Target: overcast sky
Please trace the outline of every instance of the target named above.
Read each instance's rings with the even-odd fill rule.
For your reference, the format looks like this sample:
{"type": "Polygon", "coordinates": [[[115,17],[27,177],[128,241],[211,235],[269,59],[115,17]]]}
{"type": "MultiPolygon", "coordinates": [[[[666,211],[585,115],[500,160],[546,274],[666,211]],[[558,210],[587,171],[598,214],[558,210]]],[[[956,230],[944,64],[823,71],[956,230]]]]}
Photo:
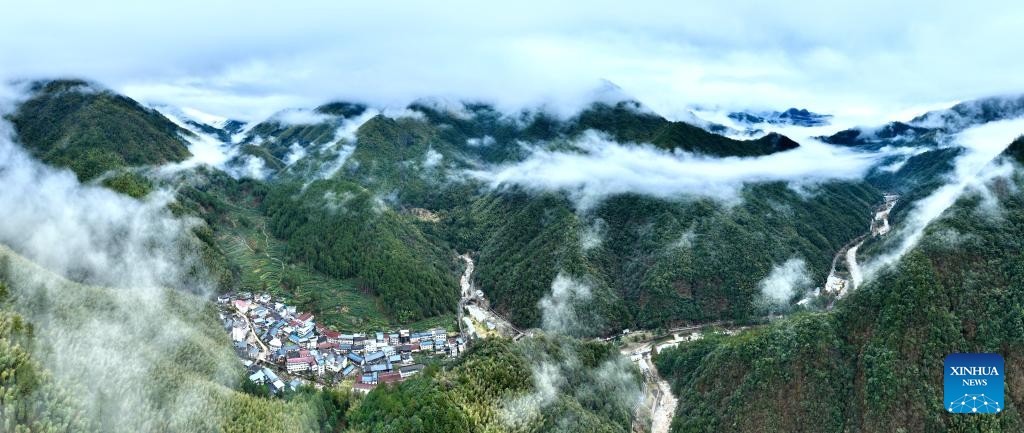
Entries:
{"type": "Polygon", "coordinates": [[[4,0],[0,19],[0,77],[7,79],[65,76],[87,77],[149,103],[168,103],[253,121],[281,108],[308,106],[334,98],[359,99],[376,105],[399,106],[418,97],[431,96],[492,101],[508,108],[543,103],[560,108],[578,104],[606,78],[664,115],[673,116],[692,105],[783,109],[792,106],[866,119],[905,117],[920,110],[985,95],[1024,92],[1024,39],[1020,35],[1024,3],[971,1],[939,7],[937,2],[856,1],[686,2],[505,2],[501,7],[492,2],[383,2],[178,1],[170,2],[17,2],[4,0]]]}

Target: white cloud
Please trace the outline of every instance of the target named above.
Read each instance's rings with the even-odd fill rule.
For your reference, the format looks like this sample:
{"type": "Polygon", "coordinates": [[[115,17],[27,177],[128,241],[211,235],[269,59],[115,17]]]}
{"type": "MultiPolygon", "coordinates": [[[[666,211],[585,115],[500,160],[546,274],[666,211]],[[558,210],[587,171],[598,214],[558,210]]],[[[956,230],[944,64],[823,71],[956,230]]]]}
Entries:
{"type": "Polygon", "coordinates": [[[427,168],[433,168],[438,166],[442,162],[443,156],[440,152],[437,151],[432,148],[428,148],[428,149],[424,156],[424,160],[423,165],[427,168]]]}
{"type": "Polygon", "coordinates": [[[1005,54],[1024,50],[1024,39],[1015,37],[1024,9],[1019,2],[986,0],[935,7],[932,2],[918,0],[896,3],[877,0],[848,3],[800,1],[788,2],[700,3],[681,8],[668,0],[640,4],[605,1],[558,3],[529,1],[497,5],[474,2],[435,4],[344,4],[322,1],[296,5],[259,2],[251,7],[188,0],[171,4],[108,1],[62,5],[57,14],[48,3],[24,2],[6,7],[0,25],[9,37],[0,39],[0,56],[6,77],[84,75],[151,102],[164,102],[246,120],[260,119],[284,107],[307,107],[335,98],[362,100],[381,106],[401,106],[423,96],[493,100],[508,106],[543,103],[574,104],[604,78],[615,82],[659,112],[674,115],[690,104],[767,108],[802,106],[828,113],[879,116],[913,107],[992,94],[1024,91],[1024,76],[1015,73],[1023,60],[1005,54]]]}
{"type": "Polygon", "coordinates": [[[812,282],[807,269],[806,262],[800,258],[791,258],[780,265],[774,266],[768,276],[759,283],[760,290],[765,299],[775,304],[782,305],[786,304],[798,290],[803,289],[812,282]]]}
{"type": "Polygon", "coordinates": [[[241,164],[236,167],[228,167],[228,172],[233,176],[241,178],[247,177],[254,179],[265,179],[268,174],[265,161],[263,159],[250,155],[245,155],[241,160],[241,164]]]}
{"type": "MultiPolygon", "coordinates": [[[[875,258],[863,266],[863,279],[869,280],[886,266],[896,262],[900,258],[918,244],[928,225],[949,208],[966,191],[981,191],[985,198],[986,182],[992,179],[1010,175],[1014,168],[1008,164],[997,164],[992,161],[1008,147],[1014,139],[1024,134],[1024,118],[993,122],[966,129],[954,137],[954,143],[965,148],[966,152],[956,159],[955,166],[948,182],[934,191],[928,196],[914,203],[911,211],[893,234],[898,240],[894,249],[875,258]]],[[[855,287],[860,285],[862,281],[855,281],[855,287]]]]}
{"type": "Polygon", "coordinates": [[[734,201],[743,183],[751,182],[786,181],[799,186],[835,179],[859,179],[874,164],[884,157],[909,152],[913,149],[888,148],[872,153],[859,152],[848,148],[827,145],[812,139],[801,139],[799,148],[766,156],[745,158],[735,157],[720,158],[695,155],[687,152],[670,152],[647,145],[625,145],[611,141],[605,136],[591,132],[583,136],[576,144],[584,152],[537,150],[524,161],[485,170],[469,171],[469,175],[488,182],[495,188],[509,183],[535,189],[554,189],[571,191],[582,207],[590,206],[606,196],[628,192],[636,192],[666,198],[688,195],[710,196],[734,201]]]}
{"type": "Polygon", "coordinates": [[[466,140],[466,145],[474,147],[482,147],[489,146],[495,143],[495,139],[489,135],[485,135],[478,138],[470,138],[466,140]]]}
{"type": "Polygon", "coordinates": [[[304,157],[307,153],[304,147],[300,146],[298,143],[294,143],[289,146],[289,152],[284,160],[286,164],[291,165],[295,163],[304,157]]]}
{"type": "Polygon", "coordinates": [[[328,121],[333,117],[319,113],[309,109],[286,109],[274,114],[270,119],[280,122],[286,125],[313,125],[328,121]]]}
{"type": "Polygon", "coordinates": [[[542,315],[542,327],[545,331],[568,335],[577,335],[586,331],[593,324],[581,319],[582,312],[578,309],[591,299],[592,294],[589,286],[564,274],[559,273],[552,283],[550,294],[545,296],[538,302],[542,315]]]}
{"type": "Polygon", "coordinates": [[[178,126],[195,134],[194,136],[182,136],[188,143],[188,148],[193,157],[179,163],[166,165],[160,169],[166,172],[172,172],[184,169],[193,168],[200,165],[207,165],[223,169],[228,161],[237,154],[237,148],[231,146],[187,123],[186,119],[192,119],[212,125],[206,121],[220,122],[224,119],[193,110],[179,109],[167,106],[157,106],[156,108],[159,112],[178,126]]]}

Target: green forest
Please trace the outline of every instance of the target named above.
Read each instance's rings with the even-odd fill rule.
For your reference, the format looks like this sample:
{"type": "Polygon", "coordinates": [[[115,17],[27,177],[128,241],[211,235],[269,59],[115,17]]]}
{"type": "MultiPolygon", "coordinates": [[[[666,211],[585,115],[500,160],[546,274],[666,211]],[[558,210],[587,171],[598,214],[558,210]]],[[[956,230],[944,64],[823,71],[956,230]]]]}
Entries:
{"type": "Polygon", "coordinates": [[[179,127],[154,110],[148,109],[131,99],[80,80],[59,80],[33,83],[30,90],[34,96],[20,104],[16,112],[9,117],[22,144],[42,161],[71,169],[82,181],[91,180],[110,170],[130,166],[151,165],[181,161],[190,156],[186,141],[182,136],[192,134],[179,127]]]}
{"type": "MultiPolygon", "coordinates": [[[[670,379],[681,403],[673,425],[673,432],[776,431],[839,432],[847,431],[968,432],[1015,432],[1024,428],[1020,410],[1024,400],[1018,374],[1006,376],[1006,409],[999,415],[959,416],[943,412],[941,368],[946,354],[975,352],[1003,354],[1008,372],[1020,370],[1024,346],[1024,309],[1020,301],[1024,291],[1024,203],[1018,192],[1024,180],[1018,171],[1012,179],[997,179],[988,188],[999,197],[999,210],[983,207],[980,194],[967,194],[928,228],[922,242],[899,263],[844,300],[830,313],[805,313],[735,337],[719,336],[665,351],[654,359],[660,372],[670,379]]],[[[1005,157],[1024,161],[1024,140],[1016,140],[1005,157]]]]}
{"type": "MultiPolygon", "coordinates": [[[[1023,384],[1008,376],[1006,410],[998,417],[955,417],[933,409],[941,405],[941,357],[950,352],[1002,352],[1010,370],[1024,365],[1024,309],[1018,300],[1024,287],[1024,178],[996,179],[985,194],[967,194],[930,226],[914,251],[824,313],[771,304],[763,300],[759,284],[774,268],[794,258],[804,262],[811,280],[793,294],[793,302],[826,278],[836,251],[865,232],[884,192],[901,194],[891,222],[898,224],[912,212],[912,203],[941,187],[963,150],[940,142],[942,130],[893,123],[870,137],[852,129],[827,139],[852,148],[877,149],[911,133],[900,145],[919,146],[921,151],[884,161],[861,180],[831,180],[796,189],[784,182],[746,183],[732,202],[700,196],[661,198],[635,193],[616,194],[583,206],[571,192],[494,185],[467,172],[525,160],[533,151],[588,152],[578,141],[591,130],[622,143],[711,156],[761,156],[798,148],[798,143],[774,133],[755,140],[736,140],[654,114],[635,101],[592,104],[570,118],[539,111],[508,113],[477,102],[453,109],[426,102],[413,103],[402,116],[369,115],[366,105],[338,101],[317,107],[308,125],[272,118],[244,130],[240,122],[192,126],[227,143],[238,138],[237,155],[224,169],[201,167],[168,174],[152,167],[188,159],[190,132],[131,99],[76,79],[31,83],[31,96],[9,116],[21,145],[44,163],[72,170],[80,180],[144,201],[155,191],[171,192],[170,212],[192,223],[179,248],[200,258],[180,287],[161,289],[143,302],[133,290],[85,285],[54,275],[0,244],[0,431],[449,432],[634,432],[643,375],[610,344],[538,332],[544,316],[540,306],[559,274],[585,283],[590,292],[580,337],[604,337],[637,328],[655,333],[676,326],[710,322],[761,323],[768,313],[790,313],[786,318],[732,336],[716,332],[656,355],[653,361],[680,400],[673,432],[770,431],[837,432],[861,431],[958,432],[1022,431],[1023,384]],[[217,293],[240,290],[267,292],[316,314],[318,322],[351,332],[393,327],[455,326],[463,252],[476,260],[474,282],[496,311],[535,336],[477,342],[460,358],[433,363],[419,377],[357,397],[346,384],[328,389],[301,388],[280,398],[267,398],[265,389],[249,384],[209,301],[186,290],[210,279],[217,293]],[[84,356],[108,344],[133,345],[147,365],[128,369],[130,380],[100,371],[100,358],[84,358],[82,371],[70,372],[53,361],[57,344],[73,337],[90,341],[102,335],[95,347],[68,346],[84,356]],[[264,179],[241,178],[231,171],[249,158],[259,159],[268,173],[264,179]],[[130,395],[131,407],[96,405],[114,395],[130,395]],[[370,118],[350,135],[340,133],[359,117],[370,118]],[[92,332],[99,322],[117,324],[109,334],[92,332]]],[[[871,238],[858,253],[871,258],[894,246],[871,238]]],[[[1024,162],[1024,139],[1009,147],[1004,158],[1024,162]]]]}

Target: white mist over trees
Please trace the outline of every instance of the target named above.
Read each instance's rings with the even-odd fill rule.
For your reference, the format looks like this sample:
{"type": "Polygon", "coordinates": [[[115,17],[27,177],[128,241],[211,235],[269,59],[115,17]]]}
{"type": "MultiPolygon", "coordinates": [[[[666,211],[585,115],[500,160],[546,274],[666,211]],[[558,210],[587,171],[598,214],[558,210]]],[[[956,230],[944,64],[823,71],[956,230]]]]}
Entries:
{"type": "Polygon", "coordinates": [[[70,171],[53,169],[29,157],[11,138],[11,129],[5,121],[0,127],[0,243],[12,248],[0,247],[0,274],[9,286],[16,310],[34,325],[34,357],[85,404],[85,412],[103,431],[150,431],[215,427],[208,398],[217,388],[211,384],[229,385],[237,378],[237,360],[226,348],[226,338],[211,324],[206,297],[213,288],[199,259],[198,248],[187,233],[195,223],[174,218],[166,207],[171,195],[160,191],[142,202],[98,186],[82,185],[70,171]],[[201,364],[177,365],[189,359],[201,360],[201,364]],[[197,294],[178,293],[174,288],[197,294]]]}

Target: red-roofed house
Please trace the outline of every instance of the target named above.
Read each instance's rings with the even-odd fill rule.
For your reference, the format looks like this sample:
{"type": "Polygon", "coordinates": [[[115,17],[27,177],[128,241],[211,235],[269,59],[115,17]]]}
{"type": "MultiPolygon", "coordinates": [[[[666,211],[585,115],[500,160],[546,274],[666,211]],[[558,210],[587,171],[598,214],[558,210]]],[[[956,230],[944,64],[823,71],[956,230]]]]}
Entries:
{"type": "Polygon", "coordinates": [[[341,332],[330,330],[323,330],[321,333],[329,342],[334,343],[340,343],[341,332]]]}
{"type": "Polygon", "coordinates": [[[247,301],[243,300],[239,299],[241,300],[235,300],[234,302],[234,306],[240,313],[245,314],[248,312],[250,305],[251,304],[247,301]]]}
{"type": "Polygon", "coordinates": [[[388,384],[398,382],[403,380],[400,373],[396,372],[390,372],[388,373],[380,373],[378,376],[378,384],[388,384]]]}

